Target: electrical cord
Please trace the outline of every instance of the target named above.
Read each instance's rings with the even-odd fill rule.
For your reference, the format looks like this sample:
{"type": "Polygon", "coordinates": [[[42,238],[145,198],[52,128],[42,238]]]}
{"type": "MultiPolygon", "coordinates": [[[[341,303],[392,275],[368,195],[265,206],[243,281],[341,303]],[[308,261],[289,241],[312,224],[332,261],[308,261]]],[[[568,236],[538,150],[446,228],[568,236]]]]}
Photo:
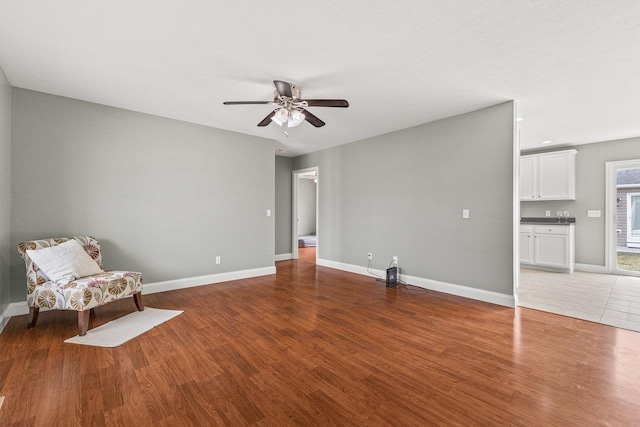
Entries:
{"type": "MultiPolygon", "coordinates": [[[[428,290],[414,285],[409,284],[398,279],[397,280],[397,284],[401,285],[401,289],[405,289],[408,293],[417,294],[428,293],[428,290]],[[416,288],[420,290],[417,292],[412,290],[408,287],[416,288]]],[[[367,269],[367,273],[376,278],[376,281],[387,283],[385,279],[371,271],[370,272],[371,264],[371,260],[368,260],[367,269]]],[[[388,267],[389,269],[394,263],[393,258],[388,267]]]]}
{"type": "Polygon", "coordinates": [[[401,289],[405,289],[408,293],[415,294],[422,294],[430,292],[428,291],[430,290],[426,289],[400,281],[397,282],[401,285],[401,289]],[[414,291],[410,288],[408,287],[417,288],[418,291],[414,291]]]}
{"type": "MultiPolygon", "coordinates": [[[[402,281],[398,278],[397,281],[398,284],[402,285],[401,289],[405,289],[407,292],[416,294],[427,293],[428,293],[428,290],[423,288],[418,287],[414,285],[411,285],[407,283],[402,281]],[[409,286],[419,289],[421,291],[416,292],[411,290],[409,286]]],[[[394,263],[394,262],[393,258],[390,263],[388,268],[391,268],[394,263]]]]}
{"type": "Polygon", "coordinates": [[[381,276],[379,276],[376,274],[370,271],[371,261],[369,258],[367,268],[367,273],[371,275],[372,276],[376,277],[377,279],[381,281],[383,280],[381,276]]]}

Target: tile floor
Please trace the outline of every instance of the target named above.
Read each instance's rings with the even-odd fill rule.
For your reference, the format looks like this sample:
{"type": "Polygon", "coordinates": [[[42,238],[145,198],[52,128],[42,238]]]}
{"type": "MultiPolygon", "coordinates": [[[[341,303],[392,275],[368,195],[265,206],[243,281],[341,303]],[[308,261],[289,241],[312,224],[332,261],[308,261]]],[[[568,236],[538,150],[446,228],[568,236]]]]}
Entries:
{"type": "Polygon", "coordinates": [[[558,273],[527,269],[521,269],[520,284],[518,291],[519,305],[526,307],[582,319],[640,332],[640,277],[618,276],[614,275],[577,272],[570,274],[558,273]]]}

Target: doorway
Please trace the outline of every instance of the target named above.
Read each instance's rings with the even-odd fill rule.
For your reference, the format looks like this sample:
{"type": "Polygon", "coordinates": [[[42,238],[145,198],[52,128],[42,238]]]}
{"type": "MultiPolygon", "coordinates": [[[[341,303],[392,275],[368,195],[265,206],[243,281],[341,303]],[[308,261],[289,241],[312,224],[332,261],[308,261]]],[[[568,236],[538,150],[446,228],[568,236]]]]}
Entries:
{"type": "Polygon", "coordinates": [[[607,229],[607,268],[615,274],[640,276],[640,159],[627,161],[607,162],[607,229]]]}
{"type": "Polygon", "coordinates": [[[292,220],[292,251],[293,259],[299,259],[308,262],[316,263],[318,256],[318,244],[319,178],[319,167],[312,167],[304,169],[293,171],[293,186],[292,205],[293,209],[292,220]]]}

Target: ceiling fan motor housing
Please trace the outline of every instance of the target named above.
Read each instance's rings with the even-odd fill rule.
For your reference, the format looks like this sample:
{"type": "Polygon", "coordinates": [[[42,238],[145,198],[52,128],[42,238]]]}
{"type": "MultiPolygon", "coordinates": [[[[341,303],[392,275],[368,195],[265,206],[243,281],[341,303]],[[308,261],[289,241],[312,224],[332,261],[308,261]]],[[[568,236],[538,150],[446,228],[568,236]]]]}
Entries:
{"type": "MultiPolygon", "coordinates": [[[[290,84],[292,97],[291,99],[295,101],[301,99],[301,95],[299,90],[292,84],[290,84]]],[[[277,90],[274,91],[274,92],[274,101],[279,103],[281,96],[277,90]]]]}
{"type": "Polygon", "coordinates": [[[268,125],[273,121],[281,126],[286,122],[289,127],[295,127],[305,120],[317,128],[324,126],[324,122],[306,109],[308,106],[317,107],[336,107],[345,108],[350,105],[345,99],[316,99],[306,100],[302,99],[300,91],[293,84],[278,80],[274,80],[275,89],[273,101],[232,101],[224,102],[225,105],[260,104],[265,104],[277,107],[257,125],[260,127],[264,127],[268,125]]]}

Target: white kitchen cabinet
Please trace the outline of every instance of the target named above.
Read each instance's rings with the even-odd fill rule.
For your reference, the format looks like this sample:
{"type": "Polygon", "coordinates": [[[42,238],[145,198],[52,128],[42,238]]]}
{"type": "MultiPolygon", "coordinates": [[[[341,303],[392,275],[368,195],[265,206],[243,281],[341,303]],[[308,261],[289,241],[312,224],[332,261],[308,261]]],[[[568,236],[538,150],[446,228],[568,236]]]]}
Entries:
{"type": "Polygon", "coordinates": [[[521,225],[520,234],[520,261],[523,266],[530,266],[563,270],[571,273],[574,271],[575,261],[575,229],[574,225],[521,225]]]}
{"type": "Polygon", "coordinates": [[[537,166],[538,164],[537,157],[533,156],[522,156],[520,162],[520,200],[535,200],[537,193],[537,166]]]}
{"type": "Polygon", "coordinates": [[[520,201],[567,200],[575,200],[575,168],[576,150],[565,150],[555,152],[521,156],[520,161],[520,201]]]}
{"type": "Polygon", "coordinates": [[[534,245],[533,226],[520,226],[520,241],[519,245],[520,249],[519,254],[521,263],[532,264],[533,262],[534,249],[534,245]]]}

